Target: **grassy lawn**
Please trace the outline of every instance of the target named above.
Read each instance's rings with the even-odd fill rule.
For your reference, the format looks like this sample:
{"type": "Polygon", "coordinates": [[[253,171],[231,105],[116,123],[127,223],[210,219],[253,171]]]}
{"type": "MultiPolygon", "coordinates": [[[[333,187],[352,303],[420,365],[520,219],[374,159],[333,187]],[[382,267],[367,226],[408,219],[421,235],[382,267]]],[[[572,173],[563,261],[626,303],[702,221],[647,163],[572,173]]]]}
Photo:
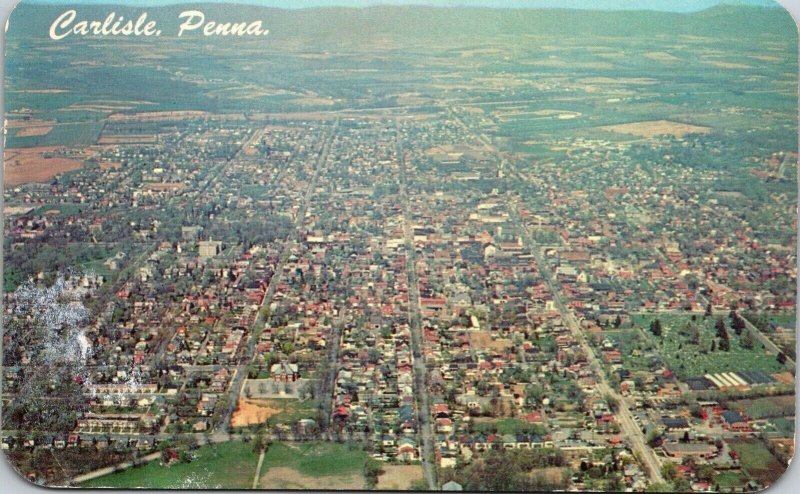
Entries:
{"type": "Polygon", "coordinates": [[[720,486],[721,489],[729,489],[739,487],[747,483],[747,479],[737,472],[729,471],[717,475],[714,480],[714,483],[720,486]]]}
{"type": "Polygon", "coordinates": [[[543,434],[547,432],[543,426],[534,424],[530,424],[522,420],[514,418],[492,419],[486,419],[480,418],[474,421],[474,429],[476,432],[489,433],[495,433],[503,435],[508,434],[530,433],[535,434],[543,434]]]}
{"type": "Polygon", "coordinates": [[[773,397],[767,397],[755,399],[744,400],[740,400],[730,403],[730,407],[734,409],[743,411],[748,416],[753,419],[759,419],[773,417],[785,417],[794,416],[795,412],[795,405],[794,396],[777,396],[773,397]]]}
{"type": "Polygon", "coordinates": [[[740,346],[740,339],[730,327],[729,319],[725,318],[730,340],[730,351],[719,350],[719,343],[714,326],[717,318],[698,316],[695,321],[691,321],[691,315],[663,314],[656,316],[634,316],[634,323],[643,328],[650,341],[654,343],[656,351],[661,355],[668,366],[679,378],[696,377],[708,374],[741,370],[758,370],[770,373],[781,371],[782,367],[777,361],[775,357],[764,350],[760,343],[756,343],[751,350],[740,346]],[[663,338],[656,338],[649,330],[650,324],[656,317],[660,320],[663,330],[663,338]],[[694,344],[684,329],[689,324],[693,324],[698,328],[700,336],[698,344],[694,344]],[[711,352],[712,344],[718,348],[711,352]]]}
{"type": "Polygon", "coordinates": [[[272,423],[284,423],[293,424],[302,419],[317,419],[318,410],[314,405],[313,400],[309,400],[301,401],[293,399],[284,399],[274,400],[263,400],[269,407],[281,410],[281,412],[273,416],[272,423]]]}
{"type": "Polygon", "coordinates": [[[251,444],[233,441],[210,446],[203,446],[195,451],[195,459],[190,463],[182,463],[163,467],[158,459],[143,466],[104,476],[81,484],[81,488],[96,488],[100,487],[117,488],[181,489],[249,489],[252,485],[258,458],[257,454],[253,452],[251,444]]]}
{"type": "Polygon", "coordinates": [[[760,440],[752,439],[738,439],[728,441],[732,449],[738,453],[743,470],[751,477],[766,485],[775,482],[785,471],[785,467],[774,457],[760,440]]]}

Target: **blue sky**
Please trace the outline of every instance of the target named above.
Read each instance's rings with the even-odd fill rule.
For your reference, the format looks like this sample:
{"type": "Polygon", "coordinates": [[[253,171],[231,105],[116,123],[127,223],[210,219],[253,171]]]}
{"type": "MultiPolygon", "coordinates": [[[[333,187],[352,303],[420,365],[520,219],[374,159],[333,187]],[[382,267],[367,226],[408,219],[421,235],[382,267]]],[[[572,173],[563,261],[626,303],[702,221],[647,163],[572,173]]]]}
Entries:
{"type": "MultiPolygon", "coordinates": [[[[484,6],[518,8],[546,8],[551,7],[606,10],[619,10],[642,9],[683,12],[701,10],[722,3],[740,3],[767,6],[776,6],[775,0],[594,0],[204,0],[210,3],[232,3],[262,5],[271,7],[292,8],[302,8],[326,6],[339,6],[358,7],[381,4],[453,6],[484,6]]],[[[203,0],[39,0],[23,0],[24,3],[38,3],[64,5],[101,4],[140,6],[149,6],[192,3],[203,3],[203,0]]]]}

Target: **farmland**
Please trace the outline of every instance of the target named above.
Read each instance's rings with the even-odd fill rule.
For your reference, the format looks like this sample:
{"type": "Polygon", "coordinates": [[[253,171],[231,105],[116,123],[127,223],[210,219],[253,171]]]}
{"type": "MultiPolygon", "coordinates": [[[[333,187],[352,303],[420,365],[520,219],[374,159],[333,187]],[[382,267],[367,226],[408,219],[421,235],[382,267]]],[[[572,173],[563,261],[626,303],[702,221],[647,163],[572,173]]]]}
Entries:
{"type": "Polygon", "coordinates": [[[11,187],[25,183],[46,182],[50,180],[56,175],[81,168],[83,162],[71,158],[55,156],[56,147],[35,147],[23,149],[9,149],[5,151],[4,187],[11,187]]]}

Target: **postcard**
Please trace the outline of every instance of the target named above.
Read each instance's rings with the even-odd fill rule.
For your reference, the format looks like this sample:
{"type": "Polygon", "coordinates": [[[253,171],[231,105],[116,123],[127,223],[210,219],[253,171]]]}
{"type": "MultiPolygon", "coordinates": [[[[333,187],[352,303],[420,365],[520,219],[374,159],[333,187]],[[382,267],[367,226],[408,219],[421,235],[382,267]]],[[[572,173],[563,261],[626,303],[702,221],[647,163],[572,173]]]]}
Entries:
{"type": "Polygon", "coordinates": [[[42,487],[345,491],[601,491],[756,492],[778,483],[794,454],[798,175],[798,29],[789,12],[772,0],[599,1],[513,0],[312,0],[112,1],[22,0],[7,22],[4,91],[2,451],[19,475],[42,487]]]}

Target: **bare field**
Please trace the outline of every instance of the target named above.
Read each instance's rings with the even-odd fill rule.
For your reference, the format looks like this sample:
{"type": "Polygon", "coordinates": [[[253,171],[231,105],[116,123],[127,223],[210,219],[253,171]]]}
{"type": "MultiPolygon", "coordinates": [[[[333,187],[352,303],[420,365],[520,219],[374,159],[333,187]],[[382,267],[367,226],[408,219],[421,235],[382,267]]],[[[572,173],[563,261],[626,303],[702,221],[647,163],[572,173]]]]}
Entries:
{"type": "Polygon", "coordinates": [[[610,126],[600,127],[600,129],[617,133],[629,134],[647,138],[651,138],[662,135],[670,135],[676,137],[682,137],[689,134],[707,134],[711,132],[712,128],[693,125],[690,124],[665,120],[638,122],[610,126]]]}
{"type": "Polygon", "coordinates": [[[346,491],[363,490],[365,487],[364,479],[360,474],[356,474],[339,476],[326,476],[314,477],[302,474],[293,468],[285,467],[274,467],[268,469],[259,482],[260,489],[301,490],[342,490],[346,491]]]}
{"type": "Polygon", "coordinates": [[[48,134],[53,130],[53,126],[43,126],[39,127],[26,127],[21,129],[16,133],[16,137],[35,137],[44,136],[48,134]]]}
{"type": "Polygon", "coordinates": [[[488,349],[496,351],[503,351],[509,348],[513,345],[512,341],[508,339],[501,339],[493,340],[491,332],[483,331],[476,331],[472,332],[469,332],[470,346],[477,350],[484,349],[488,349]]]}
{"type": "Polygon", "coordinates": [[[384,473],[379,476],[376,490],[410,490],[413,482],[424,478],[421,466],[417,465],[383,465],[384,473]]]}
{"type": "Polygon", "coordinates": [[[243,398],[239,400],[237,408],[232,417],[231,425],[234,427],[241,427],[263,423],[272,416],[282,411],[264,405],[263,401],[257,400],[251,400],[243,398]]]}
{"type": "Polygon", "coordinates": [[[132,144],[153,144],[157,142],[157,136],[153,135],[110,135],[108,136],[102,136],[98,141],[98,145],[132,144]]]}
{"type": "Polygon", "coordinates": [[[38,147],[36,148],[14,149],[6,149],[4,156],[5,163],[4,174],[4,187],[10,187],[26,183],[47,182],[55,176],[65,172],[80,169],[83,162],[74,159],[58,157],[45,158],[43,154],[54,152],[58,147],[38,147]]]}

